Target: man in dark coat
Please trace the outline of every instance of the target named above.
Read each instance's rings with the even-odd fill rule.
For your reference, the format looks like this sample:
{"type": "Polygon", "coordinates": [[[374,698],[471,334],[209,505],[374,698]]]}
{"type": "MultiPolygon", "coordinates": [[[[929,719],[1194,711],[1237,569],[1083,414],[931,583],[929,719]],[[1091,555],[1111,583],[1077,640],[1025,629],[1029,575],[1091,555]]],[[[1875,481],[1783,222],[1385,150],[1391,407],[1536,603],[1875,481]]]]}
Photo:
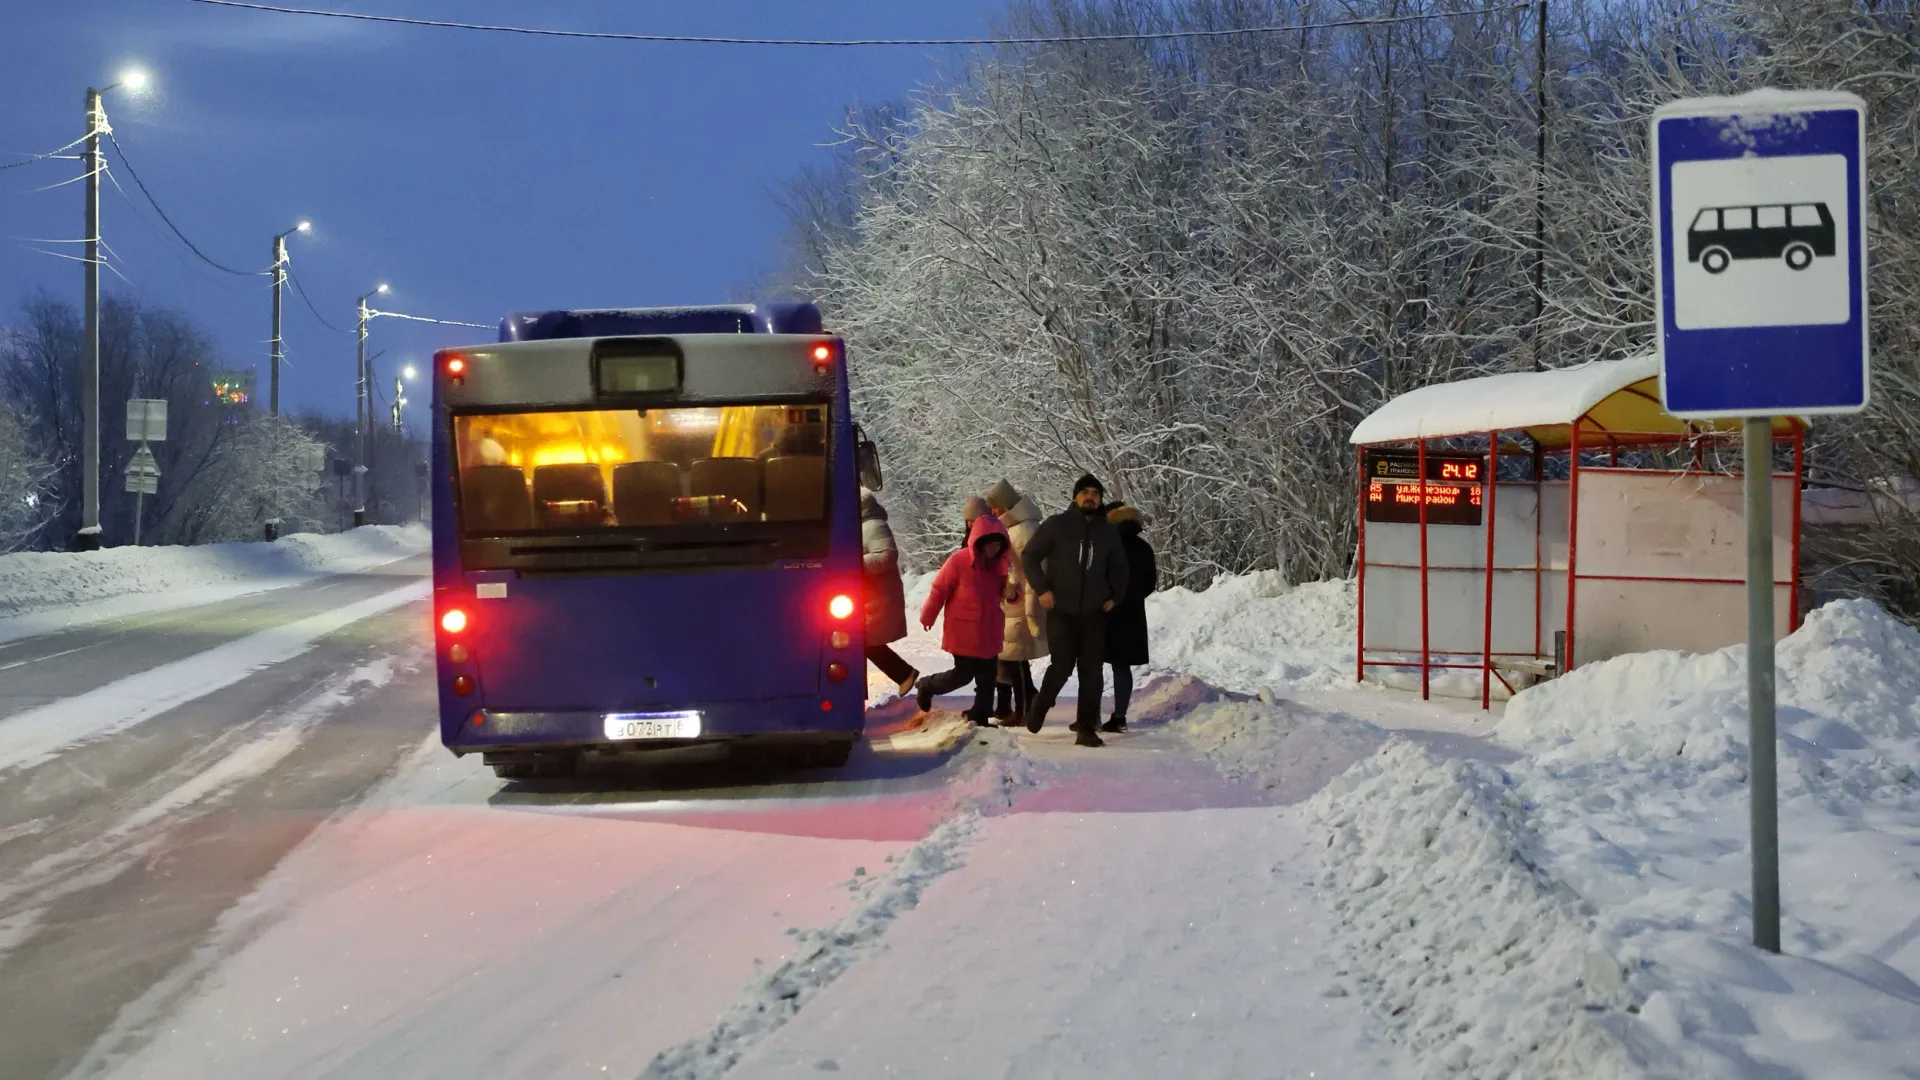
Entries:
{"type": "Polygon", "coordinates": [[[1074,725],[1077,746],[1103,746],[1098,734],[1108,613],[1126,596],[1128,567],[1118,534],[1104,516],[1104,487],[1092,475],[1084,475],[1075,483],[1072,507],[1045,520],[1027,543],[1022,559],[1029,583],[1046,613],[1050,664],[1026,718],[1028,731],[1038,733],[1070,674],[1077,669],[1079,677],[1077,716],[1074,725]]]}
{"type": "Polygon", "coordinates": [[[1152,547],[1141,535],[1145,519],[1136,508],[1118,503],[1108,507],[1107,518],[1119,535],[1129,571],[1129,581],[1123,598],[1110,613],[1107,634],[1107,658],[1113,673],[1115,710],[1101,730],[1109,733],[1125,731],[1132,688],[1132,666],[1149,664],[1148,631],[1145,600],[1157,587],[1157,561],[1152,547]]]}

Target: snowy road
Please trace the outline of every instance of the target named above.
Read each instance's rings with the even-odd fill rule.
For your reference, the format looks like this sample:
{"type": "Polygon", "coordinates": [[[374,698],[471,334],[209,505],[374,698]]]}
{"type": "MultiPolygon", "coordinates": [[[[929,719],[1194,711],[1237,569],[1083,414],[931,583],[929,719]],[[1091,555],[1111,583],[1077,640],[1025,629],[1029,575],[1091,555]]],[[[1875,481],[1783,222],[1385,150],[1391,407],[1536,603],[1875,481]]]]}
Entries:
{"type": "Polygon", "coordinates": [[[845,770],[775,774],[728,762],[598,768],[565,783],[505,785],[478,762],[445,756],[435,736],[421,558],[195,606],[142,612],[0,644],[0,1039],[7,1077],[410,1077],[785,1074],[833,1062],[854,1074],[1144,1075],[1184,1056],[1222,1075],[1266,1073],[1267,1028],[1286,1031],[1306,1074],[1403,1075],[1323,950],[1299,819],[1275,816],[1273,791],[1225,778],[1154,721],[1155,696],[1142,693],[1144,727],[1095,757],[1068,745],[1069,698],[1042,735],[973,730],[944,711],[918,729],[898,700],[870,712],[868,740],[845,770]],[[1200,890],[1191,918],[1165,925],[1165,900],[1185,888],[1200,890]],[[1153,958],[1130,992],[1118,984],[1134,952],[1153,958]],[[1142,1054],[1141,1031],[1161,1023],[1158,1057],[1142,1054]],[[847,1039],[876,1019],[892,1037],[847,1039]],[[957,1037],[975,1023],[995,1029],[991,1039],[957,1037]],[[1222,978],[1251,949],[1263,962],[1222,978]]]}

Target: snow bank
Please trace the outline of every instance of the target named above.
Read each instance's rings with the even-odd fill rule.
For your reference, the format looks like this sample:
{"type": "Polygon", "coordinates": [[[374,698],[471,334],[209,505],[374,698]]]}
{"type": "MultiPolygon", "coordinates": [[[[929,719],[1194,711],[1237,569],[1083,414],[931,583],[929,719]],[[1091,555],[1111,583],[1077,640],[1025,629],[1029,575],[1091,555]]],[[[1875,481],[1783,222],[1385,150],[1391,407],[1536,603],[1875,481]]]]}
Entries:
{"type": "Polygon", "coordinates": [[[1396,740],[1386,750],[1333,782],[1307,805],[1310,816],[1331,831],[1322,886],[1339,920],[1357,980],[1395,1038],[1409,1046],[1423,1075],[1485,1078],[1563,1076],[1597,1080],[1641,1074],[1623,1047],[1603,1026],[1603,1015],[1626,1005],[1619,963],[1594,933],[1592,911],[1537,866],[1524,798],[1501,769],[1477,761],[1437,761],[1412,743],[1396,740]]]}
{"type": "Polygon", "coordinates": [[[1868,602],[1847,600],[1820,608],[1777,649],[1783,957],[1751,949],[1745,669],[1744,647],[1703,655],[1664,652],[1625,656],[1588,666],[1515,696],[1495,736],[1533,754],[1511,770],[1539,841],[1539,865],[1597,907],[1597,931],[1621,953],[1641,959],[1628,990],[1645,1004],[1624,1033],[1661,1072],[1693,1078],[1902,1076],[1920,1052],[1920,849],[1920,635],[1868,602]]]}
{"type": "Polygon", "coordinates": [[[1274,794],[1280,802],[1299,802],[1323,789],[1327,783],[1379,749],[1388,737],[1385,731],[1365,721],[1288,702],[1275,701],[1267,694],[1252,700],[1214,700],[1189,692],[1203,685],[1187,676],[1156,685],[1142,700],[1139,712],[1146,717],[1165,707],[1162,701],[1189,703],[1175,724],[1175,731],[1193,748],[1229,778],[1248,781],[1274,794]]]}
{"type": "Polygon", "coordinates": [[[1150,596],[1147,601],[1151,653],[1154,670],[1189,673],[1221,687],[1243,693],[1282,688],[1324,688],[1352,683],[1357,595],[1353,581],[1326,581],[1291,587],[1273,570],[1220,577],[1201,593],[1178,586],[1150,596]]]}
{"type": "Polygon", "coordinates": [[[0,618],[90,602],[136,595],[225,587],[222,596],[298,583],[321,574],[357,571],[426,551],[430,539],[424,526],[368,526],[339,534],[294,534],[273,543],[232,543],[182,547],[119,547],[90,552],[25,552],[0,555],[0,618]]]}

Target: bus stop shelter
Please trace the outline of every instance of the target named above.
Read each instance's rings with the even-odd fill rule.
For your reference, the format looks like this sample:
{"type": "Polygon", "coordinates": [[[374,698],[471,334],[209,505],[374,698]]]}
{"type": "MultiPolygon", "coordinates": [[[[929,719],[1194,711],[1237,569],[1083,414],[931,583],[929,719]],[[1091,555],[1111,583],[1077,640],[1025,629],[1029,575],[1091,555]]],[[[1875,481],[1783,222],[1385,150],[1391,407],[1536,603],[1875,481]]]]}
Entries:
{"type": "MultiPolygon", "coordinates": [[[[1431,696],[1436,675],[1478,672],[1482,706],[1531,682],[1622,653],[1668,648],[1704,652],[1745,640],[1745,534],[1738,420],[1685,421],[1661,408],[1655,355],[1554,370],[1501,374],[1424,387],[1395,397],[1360,423],[1351,437],[1360,464],[1357,679],[1374,669],[1417,670],[1423,697],[1431,696]]],[[[1788,634],[1799,622],[1800,491],[1806,421],[1783,417],[1775,422],[1774,569],[1776,636],[1788,634]]]]}

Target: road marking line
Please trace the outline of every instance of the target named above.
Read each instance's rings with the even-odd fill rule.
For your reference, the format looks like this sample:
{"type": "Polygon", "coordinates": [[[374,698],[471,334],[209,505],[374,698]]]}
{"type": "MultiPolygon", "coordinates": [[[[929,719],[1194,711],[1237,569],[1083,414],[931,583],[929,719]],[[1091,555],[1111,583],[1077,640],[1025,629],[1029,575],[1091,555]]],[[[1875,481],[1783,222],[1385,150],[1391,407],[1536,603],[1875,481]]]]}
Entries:
{"type": "Polygon", "coordinates": [[[355,623],[429,596],[431,582],[421,581],[331,611],[265,630],[165,665],[102,685],[91,691],[0,720],[0,773],[43,763],[76,744],[118,732],[242,681],[258,670],[302,655],[320,638],[355,623]]]}
{"type": "Polygon", "coordinates": [[[68,655],[97,646],[101,642],[96,642],[27,660],[19,661],[0,666],[0,672],[34,663],[45,661],[68,655]]]}

